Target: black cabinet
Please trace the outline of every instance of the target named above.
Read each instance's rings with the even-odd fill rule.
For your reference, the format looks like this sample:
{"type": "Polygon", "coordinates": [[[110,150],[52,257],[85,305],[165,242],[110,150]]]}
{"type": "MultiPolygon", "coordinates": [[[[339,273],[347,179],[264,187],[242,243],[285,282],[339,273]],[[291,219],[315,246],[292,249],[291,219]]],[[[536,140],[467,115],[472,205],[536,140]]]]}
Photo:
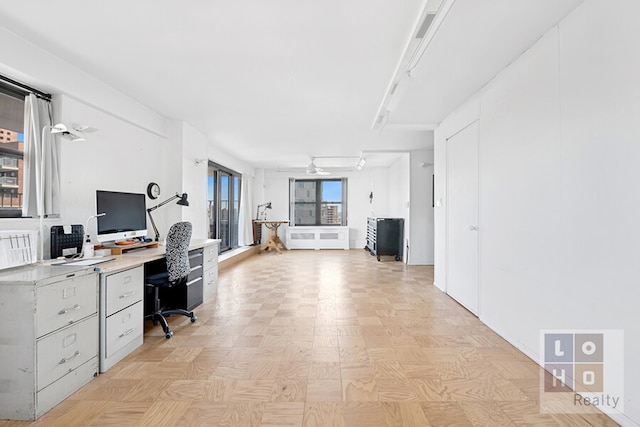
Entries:
{"type": "Polygon", "coordinates": [[[192,310],[203,302],[203,250],[201,249],[189,251],[189,258],[191,270],[187,280],[184,305],[186,306],[186,310],[192,310]]]}
{"type": "MultiPolygon", "coordinates": [[[[203,266],[204,262],[203,249],[194,249],[189,252],[190,272],[186,284],[181,286],[176,286],[168,288],[160,288],[159,294],[161,302],[161,307],[169,309],[183,309],[191,311],[203,302],[203,266]]],[[[162,259],[156,261],[145,263],[145,276],[156,273],[160,271],[166,271],[166,260],[162,259]]],[[[150,288],[145,295],[145,300],[146,314],[153,313],[153,288],[150,288]]]]}
{"type": "Polygon", "coordinates": [[[372,255],[377,257],[379,262],[380,256],[387,255],[395,256],[396,261],[401,261],[403,250],[404,220],[401,218],[368,218],[367,229],[367,243],[366,248],[372,255]]]}

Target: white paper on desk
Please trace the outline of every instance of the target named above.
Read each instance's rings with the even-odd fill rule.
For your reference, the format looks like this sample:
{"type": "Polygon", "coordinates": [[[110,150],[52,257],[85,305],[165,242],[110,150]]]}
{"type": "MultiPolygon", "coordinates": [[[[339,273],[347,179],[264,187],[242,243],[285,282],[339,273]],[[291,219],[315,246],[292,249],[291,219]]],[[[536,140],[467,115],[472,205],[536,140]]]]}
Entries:
{"type": "Polygon", "coordinates": [[[37,260],[37,232],[34,230],[4,230],[0,232],[0,270],[2,269],[35,263],[37,260]]]}

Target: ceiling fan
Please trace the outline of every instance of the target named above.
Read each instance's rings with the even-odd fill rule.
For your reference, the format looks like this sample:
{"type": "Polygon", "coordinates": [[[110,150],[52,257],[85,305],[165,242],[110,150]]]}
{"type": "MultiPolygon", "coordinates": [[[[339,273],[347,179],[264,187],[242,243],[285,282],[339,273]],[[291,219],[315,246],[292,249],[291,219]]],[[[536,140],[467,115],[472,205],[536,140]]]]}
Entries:
{"type": "Polygon", "coordinates": [[[329,175],[330,173],[317,166],[314,161],[316,159],[312,157],[311,160],[310,164],[308,165],[306,169],[306,173],[310,175],[329,175]]]}

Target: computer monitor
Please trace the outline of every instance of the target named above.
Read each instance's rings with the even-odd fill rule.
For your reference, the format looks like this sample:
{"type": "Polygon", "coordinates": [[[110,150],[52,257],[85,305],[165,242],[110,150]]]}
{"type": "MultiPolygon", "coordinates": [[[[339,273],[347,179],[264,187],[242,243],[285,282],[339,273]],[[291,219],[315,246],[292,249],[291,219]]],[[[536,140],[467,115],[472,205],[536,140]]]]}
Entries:
{"type": "Polygon", "coordinates": [[[97,218],[97,241],[104,242],[126,240],[136,237],[143,237],[147,235],[146,208],[145,194],[97,190],[96,195],[97,214],[104,213],[106,214],[97,218]]]}

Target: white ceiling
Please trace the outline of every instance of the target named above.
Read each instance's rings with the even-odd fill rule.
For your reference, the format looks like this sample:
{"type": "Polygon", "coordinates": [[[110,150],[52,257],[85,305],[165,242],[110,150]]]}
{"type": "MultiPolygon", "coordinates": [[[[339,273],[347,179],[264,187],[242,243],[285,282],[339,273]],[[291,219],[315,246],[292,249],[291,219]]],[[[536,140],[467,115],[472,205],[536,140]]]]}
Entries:
{"type": "Polygon", "coordinates": [[[382,131],[370,128],[425,7],[440,4],[441,0],[260,0],[147,0],[91,2],[84,0],[18,0],[0,2],[0,24],[167,117],[188,122],[230,153],[258,167],[305,167],[311,156],[358,156],[362,151],[407,150],[432,147],[428,129],[442,120],[449,112],[486,83],[582,0],[456,0],[417,68],[412,73],[413,80],[382,131]]]}

